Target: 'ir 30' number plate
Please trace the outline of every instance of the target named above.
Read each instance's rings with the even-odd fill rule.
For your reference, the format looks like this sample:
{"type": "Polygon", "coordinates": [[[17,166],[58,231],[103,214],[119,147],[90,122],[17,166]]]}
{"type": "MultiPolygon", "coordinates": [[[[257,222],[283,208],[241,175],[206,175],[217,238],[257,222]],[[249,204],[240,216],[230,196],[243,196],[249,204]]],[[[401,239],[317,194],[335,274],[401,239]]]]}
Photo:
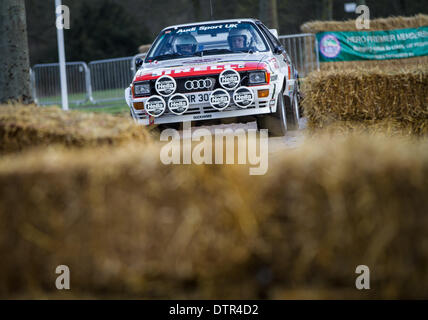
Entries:
{"type": "Polygon", "coordinates": [[[190,105],[200,105],[209,104],[209,102],[210,92],[200,92],[202,93],[197,93],[187,94],[187,97],[189,100],[190,105]]]}

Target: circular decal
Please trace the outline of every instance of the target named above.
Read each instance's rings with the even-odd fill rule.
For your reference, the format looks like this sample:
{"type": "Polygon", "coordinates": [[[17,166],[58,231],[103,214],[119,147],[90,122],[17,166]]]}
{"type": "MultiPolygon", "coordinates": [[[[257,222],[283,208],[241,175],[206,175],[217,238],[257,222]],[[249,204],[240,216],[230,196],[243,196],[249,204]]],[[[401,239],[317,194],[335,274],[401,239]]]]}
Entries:
{"type": "Polygon", "coordinates": [[[159,96],[154,95],[149,98],[145,103],[145,109],[148,114],[154,117],[158,117],[162,115],[164,112],[166,108],[166,104],[163,98],[159,96]]]}
{"type": "Polygon", "coordinates": [[[238,86],[240,82],[240,76],[238,72],[233,69],[227,69],[220,73],[219,78],[220,85],[225,89],[228,90],[232,90],[238,87],[238,86]]]}
{"type": "Polygon", "coordinates": [[[176,88],[176,81],[172,77],[165,75],[157,79],[155,83],[155,88],[157,93],[158,93],[162,96],[169,96],[173,94],[175,92],[176,88]]]}
{"type": "Polygon", "coordinates": [[[181,115],[187,111],[189,106],[189,101],[187,97],[185,95],[181,94],[176,94],[172,96],[171,96],[168,102],[168,107],[171,112],[178,115],[181,115]]]}
{"type": "Polygon", "coordinates": [[[241,87],[236,90],[235,91],[233,95],[233,100],[235,104],[239,107],[244,108],[246,108],[252,104],[254,100],[254,96],[253,91],[246,87],[241,87]]]}
{"type": "Polygon", "coordinates": [[[223,110],[229,105],[230,101],[230,97],[227,91],[222,89],[215,89],[211,94],[209,100],[212,107],[218,110],[223,110]]]}
{"type": "Polygon", "coordinates": [[[320,50],[323,55],[328,58],[334,58],[338,56],[341,50],[341,46],[339,41],[336,36],[332,35],[333,34],[328,34],[324,36],[323,37],[320,42],[320,50]]]}

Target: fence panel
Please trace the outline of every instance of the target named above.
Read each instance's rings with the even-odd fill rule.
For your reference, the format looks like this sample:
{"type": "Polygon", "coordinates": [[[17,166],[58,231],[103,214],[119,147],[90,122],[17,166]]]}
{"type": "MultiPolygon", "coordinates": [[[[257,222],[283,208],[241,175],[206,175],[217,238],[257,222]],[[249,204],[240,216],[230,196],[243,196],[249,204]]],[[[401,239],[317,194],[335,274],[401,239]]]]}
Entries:
{"type": "MultiPolygon", "coordinates": [[[[51,63],[49,64],[37,64],[33,66],[30,74],[34,99],[37,104],[42,105],[61,104],[60,73],[58,63],[51,63]]],[[[70,103],[81,104],[90,100],[91,98],[91,92],[89,84],[89,69],[85,62],[66,62],[68,98],[70,103]]]]}
{"type": "Polygon", "coordinates": [[[132,68],[132,63],[135,57],[126,57],[122,58],[101,60],[90,62],[89,66],[91,78],[92,95],[94,103],[101,102],[121,100],[124,100],[124,91],[132,81],[134,74],[134,68],[132,68]]]}
{"type": "Polygon", "coordinates": [[[304,77],[310,72],[315,70],[319,70],[319,62],[317,41],[314,34],[295,34],[291,35],[283,35],[279,36],[279,40],[286,50],[297,69],[300,77],[304,77]]]}

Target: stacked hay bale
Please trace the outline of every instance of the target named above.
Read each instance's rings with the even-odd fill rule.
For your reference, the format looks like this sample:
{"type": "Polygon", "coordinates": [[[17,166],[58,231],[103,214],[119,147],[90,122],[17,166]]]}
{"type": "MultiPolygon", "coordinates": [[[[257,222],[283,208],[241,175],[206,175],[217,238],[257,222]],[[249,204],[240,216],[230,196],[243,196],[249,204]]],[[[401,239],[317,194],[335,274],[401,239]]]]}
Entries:
{"type": "Polygon", "coordinates": [[[0,161],[0,297],[70,297],[55,289],[55,266],[66,264],[71,270],[71,297],[148,298],[352,298],[428,298],[428,239],[427,235],[428,149],[427,141],[408,142],[401,139],[371,138],[364,136],[352,136],[345,138],[309,140],[304,146],[274,159],[266,176],[249,176],[247,166],[165,166],[159,162],[159,149],[152,145],[142,152],[139,145],[75,150],[41,150],[5,156],[0,161]],[[369,266],[371,273],[371,291],[355,290],[355,267],[360,264],[369,266]]]}
{"type": "MultiPolygon", "coordinates": [[[[385,132],[393,134],[410,134],[423,135],[428,133],[428,56],[405,59],[358,61],[332,62],[321,63],[321,71],[312,73],[305,79],[303,87],[304,99],[303,104],[310,129],[328,128],[328,130],[346,132],[350,130],[378,132],[385,132]]],[[[370,21],[370,31],[420,27],[428,24],[428,15],[419,14],[413,17],[396,17],[381,19],[374,19],[370,21]]],[[[308,22],[301,27],[304,32],[339,31],[356,31],[355,20],[343,21],[322,21],[308,22]]]]}
{"type": "Polygon", "coordinates": [[[0,153],[13,152],[22,150],[29,147],[40,146],[45,146],[53,144],[59,144],[71,147],[78,147],[104,145],[115,145],[129,141],[149,142],[150,138],[148,132],[128,119],[105,114],[86,113],[74,111],[68,112],[64,112],[60,109],[55,107],[45,107],[14,105],[0,105],[0,153]]]}
{"type": "MultiPolygon", "coordinates": [[[[394,17],[371,19],[370,22],[370,31],[395,29],[416,28],[428,25],[428,15],[424,14],[418,14],[411,17],[401,17],[403,16],[394,17]]],[[[346,21],[311,21],[306,23],[301,26],[301,29],[303,32],[314,33],[326,31],[357,31],[356,27],[355,20],[348,20],[346,21]]]]}
{"type": "Polygon", "coordinates": [[[303,102],[305,113],[308,118],[308,124],[311,129],[334,128],[341,127],[345,130],[354,128],[360,130],[365,127],[374,130],[387,131],[394,133],[423,135],[428,133],[428,72],[427,68],[408,67],[396,70],[366,69],[355,69],[339,71],[323,71],[310,74],[305,80],[303,87],[305,97],[303,102]]]}

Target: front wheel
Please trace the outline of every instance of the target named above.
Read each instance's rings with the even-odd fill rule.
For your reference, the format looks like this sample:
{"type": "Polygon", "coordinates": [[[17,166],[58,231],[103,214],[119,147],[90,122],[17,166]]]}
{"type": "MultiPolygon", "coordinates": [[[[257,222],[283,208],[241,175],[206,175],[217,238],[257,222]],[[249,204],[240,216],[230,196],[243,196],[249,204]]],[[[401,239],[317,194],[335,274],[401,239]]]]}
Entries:
{"type": "Polygon", "coordinates": [[[257,118],[257,124],[259,129],[268,129],[269,134],[272,136],[284,136],[287,131],[287,126],[286,113],[283,93],[281,91],[278,96],[277,103],[276,112],[272,114],[262,115],[257,118]]]}

